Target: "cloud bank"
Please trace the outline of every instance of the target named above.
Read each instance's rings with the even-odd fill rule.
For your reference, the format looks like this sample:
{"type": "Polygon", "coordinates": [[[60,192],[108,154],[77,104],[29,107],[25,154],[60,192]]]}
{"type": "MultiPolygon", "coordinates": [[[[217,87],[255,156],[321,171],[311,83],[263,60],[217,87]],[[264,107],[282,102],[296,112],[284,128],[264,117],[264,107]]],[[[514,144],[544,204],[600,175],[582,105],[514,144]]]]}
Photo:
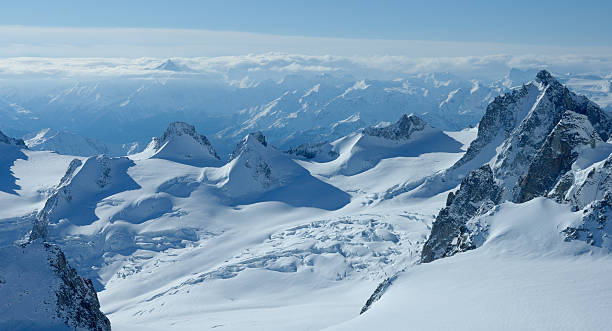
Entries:
{"type": "Polygon", "coordinates": [[[511,68],[526,69],[540,69],[545,68],[559,74],[572,73],[594,73],[608,78],[612,72],[612,55],[604,56],[567,55],[560,56],[546,55],[497,55],[450,57],[369,56],[310,55],[279,53],[265,53],[233,56],[201,57],[173,57],[172,61],[189,68],[188,72],[171,72],[156,69],[166,58],[145,57],[141,58],[42,58],[38,57],[0,58],[0,79],[12,79],[21,77],[44,76],[57,78],[66,77],[112,77],[116,76],[133,77],[156,77],[189,76],[234,82],[260,81],[264,79],[280,79],[291,74],[311,75],[330,74],[338,76],[347,75],[362,79],[393,79],[407,76],[439,72],[446,72],[466,78],[472,77],[497,79],[506,74],[511,68]]]}
{"type": "Polygon", "coordinates": [[[294,36],[285,36],[244,32],[185,29],[125,28],[76,28],[13,26],[0,26],[0,57],[21,57],[25,56],[48,57],[179,57],[222,56],[253,53],[258,54],[276,52],[315,55],[333,54],[339,56],[377,56],[390,55],[410,57],[437,57],[441,56],[458,57],[480,56],[496,54],[523,55],[527,54],[542,55],[583,55],[596,56],[612,54],[612,47],[567,47],[540,45],[528,45],[504,43],[454,42],[437,42],[431,41],[331,38],[294,36]]]}

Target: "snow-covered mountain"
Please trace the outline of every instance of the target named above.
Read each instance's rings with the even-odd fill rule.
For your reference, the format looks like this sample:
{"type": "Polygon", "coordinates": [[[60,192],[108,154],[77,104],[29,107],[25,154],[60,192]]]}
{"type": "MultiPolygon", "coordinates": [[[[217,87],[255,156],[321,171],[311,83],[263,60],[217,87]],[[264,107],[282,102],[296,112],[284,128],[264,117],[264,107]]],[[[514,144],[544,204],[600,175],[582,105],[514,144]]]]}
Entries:
{"type": "Polygon", "coordinates": [[[103,143],[94,139],[84,137],[80,135],[72,133],[54,130],[47,128],[38,132],[24,136],[26,146],[32,150],[44,150],[56,152],[60,154],[80,156],[92,156],[101,154],[112,155],[117,155],[119,152],[103,143]]]}
{"type": "Polygon", "coordinates": [[[375,167],[381,160],[400,157],[417,157],[422,154],[439,152],[456,153],[461,152],[461,144],[440,130],[430,126],[422,119],[412,114],[408,115],[403,114],[396,123],[380,123],[339,139],[331,143],[321,143],[309,145],[303,145],[287,152],[307,160],[319,161],[317,173],[327,176],[341,174],[347,176],[351,176],[375,167]]]}
{"type": "MultiPolygon", "coordinates": [[[[461,296],[467,292],[449,289],[448,282],[464,282],[469,269],[487,265],[484,277],[478,275],[471,278],[481,280],[492,277],[498,281],[502,279],[492,271],[503,264],[512,264],[514,269],[529,270],[530,277],[525,277],[514,271],[504,271],[522,283],[530,283],[548,299],[559,296],[554,290],[545,288],[545,284],[551,281],[547,275],[556,273],[555,286],[572,283],[578,275],[570,265],[580,264],[599,273],[608,271],[612,244],[608,238],[611,229],[607,220],[610,199],[606,177],[597,174],[604,171],[612,146],[607,141],[612,132],[611,117],[594,103],[571,92],[546,71],[539,71],[534,81],[494,100],[489,106],[479,125],[478,137],[473,141],[465,155],[449,169],[433,176],[417,190],[420,195],[427,186],[452,185],[453,175],[468,167],[480,167],[467,172],[457,190],[448,194],[446,205],[437,216],[421,254],[421,263],[437,265],[431,268],[418,266],[415,271],[436,279],[436,286],[461,296]],[[430,270],[446,266],[457,279],[432,275],[430,270]],[[436,263],[442,258],[459,267],[452,268],[447,262],[436,263]],[[592,255],[602,256],[602,260],[591,260],[592,255]],[[463,256],[468,250],[475,253],[463,256]],[[537,260],[542,255],[550,258],[537,260]]],[[[574,321],[577,315],[572,309],[592,291],[573,288],[570,294],[556,301],[556,311],[564,311],[556,319],[547,319],[549,311],[530,312],[531,318],[522,321],[523,309],[510,312],[509,324],[501,327],[513,329],[522,325],[580,328],[574,321]]],[[[405,281],[415,282],[415,278],[400,273],[390,282],[398,282],[398,287],[387,283],[377,291],[366,307],[376,309],[375,300],[385,301],[383,292],[411,290],[405,281]]],[[[509,291],[519,291],[506,298],[510,305],[527,302],[535,305],[540,299],[510,284],[509,291]]],[[[385,312],[378,311],[358,324],[347,324],[367,329],[366,323],[381,323],[381,316],[390,317],[391,309],[385,312]]],[[[465,323],[458,329],[481,329],[497,317],[488,316],[482,319],[465,323]]],[[[604,311],[596,311],[586,317],[588,324],[596,328],[606,324],[598,316],[604,311]]],[[[477,295],[491,301],[487,292],[498,286],[508,286],[510,281],[502,284],[484,283],[484,291],[477,295]]],[[[428,324],[436,328],[448,327],[451,319],[444,318],[428,324]]],[[[413,302],[395,298],[394,305],[413,306],[413,302]]],[[[475,313],[483,312],[484,307],[477,304],[468,308],[475,313]]],[[[596,291],[607,291],[608,284],[598,282],[596,291]]],[[[466,308],[450,314],[466,314],[466,308]]],[[[415,320],[416,325],[423,325],[424,319],[415,320]]]]}
{"type": "Polygon", "coordinates": [[[159,158],[199,166],[211,166],[220,165],[221,161],[219,156],[208,139],[204,136],[197,133],[194,126],[183,122],[173,122],[168,127],[162,136],[153,138],[143,152],[133,156],[133,158],[159,158]]]}
{"type": "MultiPolygon", "coordinates": [[[[31,246],[43,239],[62,248],[68,262],[80,275],[91,278],[103,311],[117,329],[168,329],[199,330],[204,328],[249,329],[406,329],[521,329],[604,328],[612,321],[607,313],[611,284],[605,276],[612,270],[609,214],[612,201],[609,181],[612,125],[610,115],[584,96],[577,95],[546,71],[539,71],[531,82],[510,85],[504,94],[491,99],[476,129],[442,131],[429,124],[428,117],[400,112],[391,119],[378,118],[363,110],[353,112],[345,105],[389,105],[385,88],[393,89],[399,82],[360,81],[343,86],[341,81],[313,88],[310,81],[288,80],[281,84],[298,84],[312,93],[288,92],[269,109],[248,110],[239,115],[256,120],[250,126],[236,119],[222,137],[241,137],[226,163],[215,151],[217,135],[208,140],[187,123],[173,123],[141,153],[125,157],[74,157],[5,144],[23,155],[1,161],[14,186],[0,192],[0,242],[4,245],[31,240],[31,246]],[[309,99],[302,118],[324,119],[328,124],[309,132],[306,124],[284,116],[292,106],[307,104],[302,98],[309,99]],[[281,141],[281,132],[295,133],[295,146],[275,148],[273,141],[281,141]],[[338,99],[328,103],[315,95],[318,91],[338,99]],[[257,130],[260,124],[276,129],[257,130]],[[337,115],[331,109],[344,109],[337,115]]],[[[451,109],[454,97],[468,97],[466,91],[452,85],[452,76],[427,76],[418,79],[430,85],[450,89],[441,108],[462,113],[461,105],[451,109]]],[[[478,94],[483,85],[470,82],[470,95],[478,94]]]]}
{"type": "Polygon", "coordinates": [[[268,200],[281,201],[294,206],[312,206],[325,209],[338,209],[349,202],[349,195],[334,187],[313,177],[308,171],[280,151],[269,145],[261,132],[249,133],[237,146],[225,167],[206,169],[203,173],[203,180],[212,184],[219,188],[223,195],[231,199],[233,203],[249,203],[268,200]]]}

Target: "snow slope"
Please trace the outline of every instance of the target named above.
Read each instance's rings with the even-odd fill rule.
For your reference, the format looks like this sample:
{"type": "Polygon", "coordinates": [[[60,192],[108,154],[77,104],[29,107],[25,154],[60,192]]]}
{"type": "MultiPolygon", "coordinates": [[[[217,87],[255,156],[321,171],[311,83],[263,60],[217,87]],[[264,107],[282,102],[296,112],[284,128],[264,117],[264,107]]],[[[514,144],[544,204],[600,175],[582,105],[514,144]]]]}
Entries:
{"type": "Polygon", "coordinates": [[[102,154],[111,154],[116,155],[119,151],[113,150],[101,142],[72,133],[59,131],[46,128],[36,133],[25,136],[25,145],[31,150],[48,151],[53,151],[63,155],[86,156],[92,156],[102,154]]]}
{"type": "Polygon", "coordinates": [[[371,309],[359,317],[329,329],[334,330],[370,330],[380,328],[398,331],[407,327],[422,330],[452,329],[457,330],[562,330],[607,329],[612,321],[612,316],[607,312],[612,308],[609,298],[612,288],[607,276],[612,270],[612,258],[600,249],[581,242],[565,242],[559,230],[578,221],[581,217],[580,213],[571,212],[569,206],[557,204],[544,198],[538,198],[522,204],[505,203],[491,215],[484,216],[489,235],[481,247],[475,250],[432,262],[412,267],[403,272],[382,297],[371,309]]]}
{"type": "MultiPolygon", "coordinates": [[[[398,121],[392,124],[386,123],[367,128],[360,133],[354,133],[331,143],[331,151],[339,156],[328,162],[323,162],[311,170],[326,177],[339,174],[347,176],[355,175],[374,167],[382,160],[398,157],[416,157],[428,153],[460,153],[462,144],[441,131],[430,126],[416,115],[402,115],[398,121]]],[[[328,147],[323,144],[323,148],[328,147]]]]}

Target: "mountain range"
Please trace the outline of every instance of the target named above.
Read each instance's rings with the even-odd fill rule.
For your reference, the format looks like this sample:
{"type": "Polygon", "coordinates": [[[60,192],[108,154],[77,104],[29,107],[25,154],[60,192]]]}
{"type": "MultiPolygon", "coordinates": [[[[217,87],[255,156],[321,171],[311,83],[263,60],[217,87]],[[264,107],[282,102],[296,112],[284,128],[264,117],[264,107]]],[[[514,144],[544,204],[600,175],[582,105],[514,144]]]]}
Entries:
{"type": "MultiPolygon", "coordinates": [[[[0,134],[0,247],[0,296],[14,298],[18,304],[0,306],[0,326],[8,328],[43,325],[94,330],[141,328],[199,330],[205,328],[284,330],[292,328],[348,330],[375,329],[605,329],[612,321],[607,311],[612,285],[605,276],[612,271],[610,209],[612,198],[610,179],[612,116],[598,104],[572,90],[547,71],[525,72],[514,70],[497,85],[455,83],[449,76],[429,76],[387,82],[363,80],[350,83],[331,77],[318,77],[318,84],[300,79],[261,83],[258,88],[285,86],[297,87],[270,102],[242,109],[222,132],[202,136],[199,123],[172,122],[137,153],[108,153],[79,138],[67,140],[76,153],[59,145],[32,143],[0,134]],[[224,153],[215,142],[233,140],[233,152],[224,153]],[[423,111],[434,93],[436,114],[423,111]]],[[[189,69],[169,60],[153,70],[177,72],[189,69]]],[[[46,133],[32,137],[41,142],[46,133]]]]}

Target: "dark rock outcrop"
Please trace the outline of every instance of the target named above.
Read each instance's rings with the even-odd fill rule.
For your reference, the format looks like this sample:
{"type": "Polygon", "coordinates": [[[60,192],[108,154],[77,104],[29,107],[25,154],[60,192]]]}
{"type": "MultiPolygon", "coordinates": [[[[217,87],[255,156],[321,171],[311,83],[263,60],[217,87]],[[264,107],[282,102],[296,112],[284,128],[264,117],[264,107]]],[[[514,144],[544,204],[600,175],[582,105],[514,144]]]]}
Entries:
{"type": "Polygon", "coordinates": [[[375,126],[364,129],[363,133],[366,135],[379,137],[391,140],[396,140],[409,139],[414,132],[423,131],[428,125],[426,122],[417,116],[410,114],[412,115],[402,115],[398,121],[390,125],[381,127],[375,126]]]}
{"type": "Polygon", "coordinates": [[[447,201],[447,206],[441,210],[433,224],[430,236],[423,248],[421,259],[422,262],[430,262],[436,259],[453,255],[458,252],[464,251],[475,248],[465,240],[467,230],[465,224],[473,217],[484,213],[500,202],[502,190],[495,181],[491,168],[487,164],[479,169],[472,171],[462,182],[458,191],[454,195],[449,194],[447,201]]]}
{"type": "Polygon", "coordinates": [[[594,148],[596,144],[603,142],[598,134],[591,125],[586,116],[576,113],[572,111],[568,111],[548,136],[544,144],[530,165],[526,174],[519,183],[519,189],[518,202],[524,202],[539,196],[545,196],[565,173],[570,170],[572,165],[578,157],[581,147],[594,148]]]}
{"type": "Polygon", "coordinates": [[[583,241],[590,245],[600,247],[612,251],[612,224],[609,220],[612,216],[612,192],[608,192],[603,199],[595,201],[591,204],[583,211],[584,215],[580,224],[566,228],[562,232],[565,236],[566,241],[578,240],[583,241]]]}
{"type": "Polygon", "coordinates": [[[27,149],[27,148],[24,141],[21,139],[14,138],[6,136],[5,134],[0,131],[0,143],[4,143],[6,144],[18,146],[22,148],[27,149]]]}

